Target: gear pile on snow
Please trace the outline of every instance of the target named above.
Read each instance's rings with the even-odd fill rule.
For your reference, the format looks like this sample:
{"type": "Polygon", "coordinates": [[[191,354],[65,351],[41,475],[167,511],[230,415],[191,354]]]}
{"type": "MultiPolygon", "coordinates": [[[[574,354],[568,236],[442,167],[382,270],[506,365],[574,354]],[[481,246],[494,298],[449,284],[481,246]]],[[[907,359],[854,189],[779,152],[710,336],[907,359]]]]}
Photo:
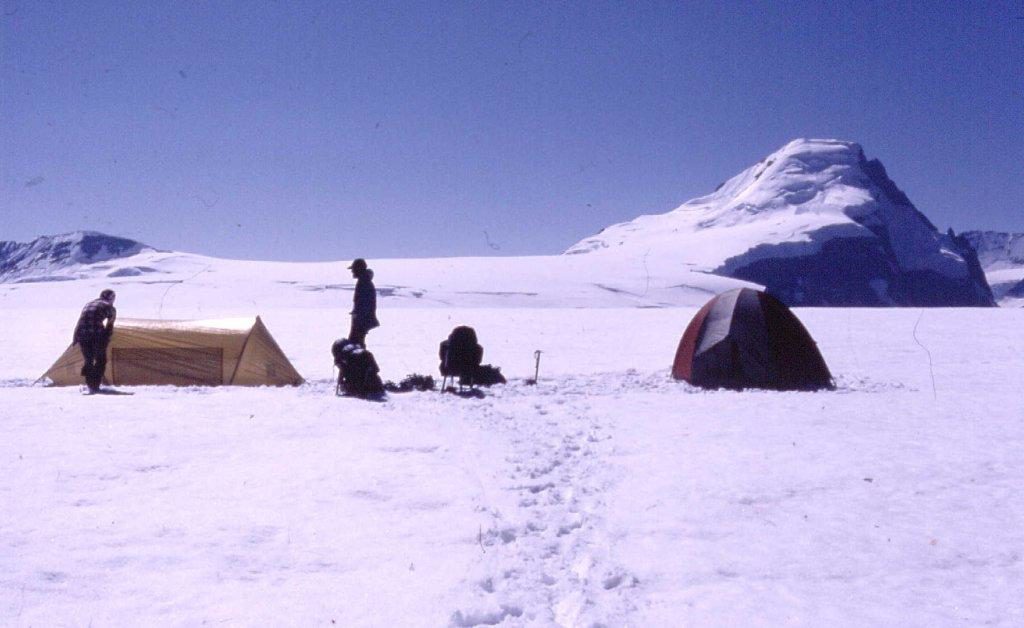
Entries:
{"type": "Polygon", "coordinates": [[[416,391],[421,392],[435,390],[435,381],[432,376],[414,373],[407,376],[397,384],[391,381],[385,382],[384,387],[387,392],[403,393],[416,391]]]}

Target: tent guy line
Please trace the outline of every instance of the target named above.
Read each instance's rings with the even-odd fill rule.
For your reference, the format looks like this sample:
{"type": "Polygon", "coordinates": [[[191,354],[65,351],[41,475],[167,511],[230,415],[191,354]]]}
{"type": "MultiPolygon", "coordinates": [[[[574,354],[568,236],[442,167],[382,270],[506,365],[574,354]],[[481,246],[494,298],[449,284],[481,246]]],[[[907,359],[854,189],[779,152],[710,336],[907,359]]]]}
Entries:
{"type": "Polygon", "coordinates": [[[933,361],[931,351],[922,343],[920,341],[917,335],[918,327],[923,317],[924,311],[922,309],[915,323],[912,334],[915,341],[926,353],[928,357],[929,371],[933,393],[933,398],[937,400],[937,391],[935,382],[933,361]]]}
{"type": "Polygon", "coordinates": [[[190,281],[199,275],[209,270],[212,266],[212,264],[208,264],[192,275],[184,279],[170,284],[163,292],[158,309],[158,317],[163,321],[163,308],[165,299],[170,290],[175,287],[190,281]]]}

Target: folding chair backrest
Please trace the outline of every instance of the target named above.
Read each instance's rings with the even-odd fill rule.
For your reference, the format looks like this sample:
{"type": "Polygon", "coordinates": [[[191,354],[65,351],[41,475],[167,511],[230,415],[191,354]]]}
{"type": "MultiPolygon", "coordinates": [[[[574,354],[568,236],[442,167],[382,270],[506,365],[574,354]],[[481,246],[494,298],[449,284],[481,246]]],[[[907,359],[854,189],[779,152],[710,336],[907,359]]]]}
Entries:
{"type": "Polygon", "coordinates": [[[482,361],[483,349],[477,342],[475,330],[467,326],[461,326],[454,328],[447,340],[441,343],[439,354],[441,361],[440,369],[443,376],[452,376],[471,377],[482,361]]]}

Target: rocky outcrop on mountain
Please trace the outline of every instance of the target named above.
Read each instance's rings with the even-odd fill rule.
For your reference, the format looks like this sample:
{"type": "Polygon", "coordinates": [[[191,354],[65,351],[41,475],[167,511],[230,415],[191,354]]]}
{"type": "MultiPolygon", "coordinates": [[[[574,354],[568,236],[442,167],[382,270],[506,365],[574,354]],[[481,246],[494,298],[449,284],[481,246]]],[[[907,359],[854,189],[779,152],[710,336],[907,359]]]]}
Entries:
{"type": "Polygon", "coordinates": [[[153,248],[133,240],[90,231],[80,231],[66,234],[40,237],[28,243],[5,241],[0,242],[0,282],[64,280],[77,278],[64,272],[79,265],[87,265],[131,256],[153,248]]]}
{"type": "Polygon", "coordinates": [[[845,141],[800,139],[793,142],[719,186],[713,194],[693,200],[666,214],[643,216],[629,222],[615,225],[571,247],[565,254],[618,255],[627,264],[642,258],[645,264],[655,260],[758,283],[791,306],[994,306],[993,296],[970,242],[952,232],[940,233],[891,180],[879,160],[868,160],[859,145],[845,141]]]}

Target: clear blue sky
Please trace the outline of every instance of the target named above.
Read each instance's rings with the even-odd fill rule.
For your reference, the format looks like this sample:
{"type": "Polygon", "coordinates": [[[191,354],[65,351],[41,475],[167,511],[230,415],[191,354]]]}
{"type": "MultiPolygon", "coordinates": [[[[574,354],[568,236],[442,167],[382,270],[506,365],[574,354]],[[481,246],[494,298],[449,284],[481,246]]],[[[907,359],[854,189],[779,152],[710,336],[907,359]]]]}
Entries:
{"type": "Polygon", "coordinates": [[[0,240],[29,240],[37,235],[87,229],[127,236],[164,248],[241,258],[293,260],[556,253],[605,226],[643,214],[664,212],[700,195],[795,137],[832,137],[860,142],[939,228],[1024,230],[1024,2],[506,2],[59,2],[3,0],[0,21],[0,240]]]}

